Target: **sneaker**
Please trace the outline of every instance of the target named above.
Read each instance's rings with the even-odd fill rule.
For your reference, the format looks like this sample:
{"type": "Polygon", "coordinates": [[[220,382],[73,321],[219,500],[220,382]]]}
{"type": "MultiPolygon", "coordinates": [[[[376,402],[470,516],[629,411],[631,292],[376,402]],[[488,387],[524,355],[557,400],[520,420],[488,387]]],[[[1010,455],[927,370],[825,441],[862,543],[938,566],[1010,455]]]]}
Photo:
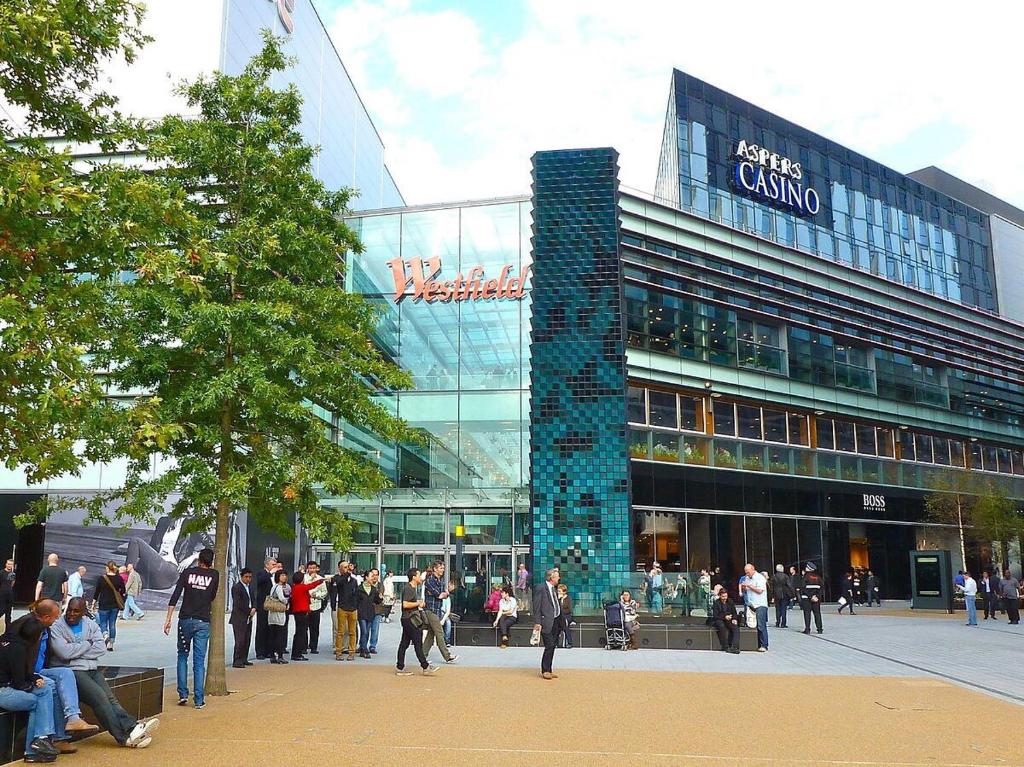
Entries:
{"type": "Polygon", "coordinates": [[[740,654],[740,650],[737,648],[730,648],[726,651],[731,654],[740,654]]]}
{"type": "Polygon", "coordinates": [[[188,703],[188,698],[186,697],[180,697],[177,703],[178,706],[186,706],[188,703]]]}
{"type": "Polygon", "coordinates": [[[396,676],[409,676],[413,675],[413,671],[406,669],[396,669],[396,676]]]}
{"type": "Polygon", "coordinates": [[[26,753],[23,759],[24,762],[33,764],[38,763],[45,764],[54,763],[57,759],[57,755],[45,754],[38,754],[26,753]]]}
{"type": "Polygon", "coordinates": [[[768,648],[764,647],[759,647],[757,651],[760,652],[767,652],[768,650],[768,648]]]}
{"type": "Polygon", "coordinates": [[[456,655],[450,655],[445,661],[445,663],[449,664],[453,664],[457,662],[460,656],[456,655]]]}
{"type": "Polygon", "coordinates": [[[205,703],[196,703],[195,706],[194,706],[196,710],[201,710],[205,707],[205,703]]]}
{"type": "Polygon", "coordinates": [[[421,670],[422,675],[435,675],[438,670],[438,666],[430,665],[426,668],[421,670]]]}
{"type": "Polygon", "coordinates": [[[138,749],[142,749],[146,748],[150,745],[152,741],[152,737],[145,737],[138,742],[134,745],[127,747],[138,749]]]}
{"type": "Polygon", "coordinates": [[[375,648],[371,648],[369,651],[370,654],[373,655],[377,654],[377,650],[375,648]]]}

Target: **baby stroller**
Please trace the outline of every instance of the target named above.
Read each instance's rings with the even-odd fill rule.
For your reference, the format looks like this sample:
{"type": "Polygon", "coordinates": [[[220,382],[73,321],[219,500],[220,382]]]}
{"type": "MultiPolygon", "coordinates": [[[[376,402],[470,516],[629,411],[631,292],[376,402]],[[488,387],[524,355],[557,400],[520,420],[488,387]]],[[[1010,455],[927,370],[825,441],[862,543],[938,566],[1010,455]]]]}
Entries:
{"type": "Polygon", "coordinates": [[[604,609],[604,618],[606,633],[605,649],[612,650],[628,650],[629,638],[625,628],[625,617],[623,607],[619,601],[605,603],[604,609]]]}

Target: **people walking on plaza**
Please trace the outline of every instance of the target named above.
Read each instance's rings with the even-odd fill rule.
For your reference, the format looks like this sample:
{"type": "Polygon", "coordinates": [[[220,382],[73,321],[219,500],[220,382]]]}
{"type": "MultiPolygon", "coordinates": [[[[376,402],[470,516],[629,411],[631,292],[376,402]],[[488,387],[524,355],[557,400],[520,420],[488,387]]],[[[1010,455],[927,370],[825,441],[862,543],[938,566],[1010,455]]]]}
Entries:
{"type": "Polygon", "coordinates": [[[308,561],[306,567],[304,582],[307,586],[316,581],[320,583],[310,590],[310,608],[308,616],[308,650],[310,654],[319,654],[319,642],[322,612],[329,603],[329,589],[327,583],[320,574],[319,564],[314,561],[308,561]]]}
{"type": "Polygon", "coordinates": [[[553,671],[553,660],[558,641],[565,627],[564,617],[557,594],[557,587],[560,577],[558,569],[548,569],[545,575],[545,581],[534,588],[533,599],[534,631],[540,631],[544,649],[541,661],[541,676],[548,681],[558,677],[553,671]]]}
{"type": "Polygon", "coordinates": [[[287,610],[291,591],[287,572],[283,568],[276,571],[273,576],[274,580],[268,595],[271,600],[283,606],[284,609],[266,611],[268,628],[265,649],[271,664],[288,664],[284,656],[287,648],[287,634],[288,614],[287,610]]]}
{"type": "Polygon", "coordinates": [[[770,582],[771,589],[775,603],[775,628],[787,628],[787,612],[789,604],[794,595],[790,579],[785,572],[785,567],[781,564],[776,564],[776,571],[772,576],[770,582]]]}
{"type": "Polygon", "coordinates": [[[358,582],[353,576],[354,565],[347,561],[341,561],[338,565],[338,573],[331,579],[331,591],[332,609],[336,609],[337,628],[335,636],[334,654],[337,661],[347,660],[351,662],[355,658],[358,636],[358,582]],[[348,651],[345,656],[346,643],[348,651]]]}
{"type": "Polygon", "coordinates": [[[42,568],[37,579],[34,602],[44,597],[50,599],[62,605],[67,595],[68,572],[59,564],[59,556],[55,553],[50,553],[47,558],[47,565],[42,568]]]}
{"type": "Polygon", "coordinates": [[[573,602],[569,593],[568,584],[560,581],[558,584],[557,591],[564,624],[564,629],[563,636],[565,649],[573,649],[572,632],[572,628],[576,625],[573,616],[573,602]]]}
{"type": "Polygon", "coordinates": [[[445,610],[443,601],[449,594],[444,576],[445,572],[445,566],[443,562],[438,560],[428,569],[424,583],[425,617],[427,622],[425,638],[423,644],[424,655],[429,656],[430,651],[436,643],[445,663],[453,663],[458,660],[458,656],[451,653],[445,640],[442,620],[445,610]]]}
{"type": "Polygon", "coordinates": [[[525,563],[521,562],[518,564],[515,587],[515,596],[520,602],[521,609],[530,610],[530,574],[525,563]]]}
{"type": "Polygon", "coordinates": [[[294,630],[291,654],[291,660],[303,662],[308,661],[306,653],[309,648],[309,625],[311,602],[311,592],[324,582],[321,577],[307,583],[305,580],[306,572],[299,570],[293,574],[290,601],[290,609],[293,619],[294,630]]]}
{"type": "Polygon", "coordinates": [[[867,601],[867,606],[871,607],[873,602],[881,607],[880,590],[880,581],[873,571],[869,569],[865,579],[865,586],[867,601]]]}
{"type": "Polygon", "coordinates": [[[122,617],[126,620],[134,617],[138,620],[142,620],[145,616],[145,612],[137,605],[137,600],[141,595],[143,588],[142,578],[132,564],[126,565],[127,575],[127,579],[125,583],[125,605],[122,617]]]}
{"type": "Polygon", "coordinates": [[[712,604],[712,625],[716,630],[720,643],[720,650],[735,654],[739,654],[739,626],[737,618],[736,607],[725,588],[719,588],[718,597],[712,604]]]}
{"type": "Polygon", "coordinates": [[[977,616],[976,603],[978,587],[976,582],[968,570],[964,572],[964,584],[956,588],[963,594],[967,616],[967,626],[977,626],[977,616]]]}
{"type": "Polygon", "coordinates": [[[229,621],[233,631],[234,644],[232,668],[243,668],[254,665],[248,659],[252,635],[253,624],[256,613],[255,588],[252,583],[253,575],[251,568],[243,568],[240,573],[240,580],[231,587],[231,611],[229,621]]]}
{"type": "Polygon", "coordinates": [[[97,579],[92,599],[96,607],[97,620],[103,633],[107,651],[113,651],[117,632],[117,619],[120,612],[125,609],[125,599],[126,595],[125,586],[118,573],[118,566],[113,561],[109,561],[106,566],[106,571],[97,579]]]}
{"type": "Polygon", "coordinates": [[[493,624],[499,631],[501,649],[507,649],[509,644],[511,627],[517,622],[518,614],[518,602],[515,595],[515,590],[509,586],[505,586],[502,591],[503,595],[499,605],[499,613],[493,624]]]}
{"type": "Polygon", "coordinates": [[[1000,582],[1000,594],[1010,625],[1018,625],[1020,620],[1020,613],[1019,609],[1021,584],[1017,579],[1013,577],[1010,569],[1005,569],[1002,580],[1000,582]]]}
{"type": "Polygon", "coordinates": [[[446,644],[452,646],[454,630],[453,626],[458,617],[453,622],[453,608],[454,596],[457,592],[458,584],[454,579],[449,579],[447,583],[448,596],[442,601],[443,605],[442,625],[446,644]]]}
{"type": "Polygon", "coordinates": [[[219,588],[219,572],[213,568],[214,554],[213,549],[205,548],[199,552],[196,566],[189,567],[182,571],[170,598],[164,628],[165,636],[170,633],[174,611],[180,598],[181,608],[177,624],[177,678],[178,706],[185,706],[188,702],[188,659],[191,651],[193,667],[193,699],[196,710],[205,707],[205,668],[209,639],[212,604],[219,588]]]}
{"type": "Polygon", "coordinates": [[[54,682],[34,673],[33,669],[39,638],[45,627],[36,617],[30,615],[27,620],[20,620],[11,624],[0,639],[0,708],[12,712],[29,712],[26,730],[25,761],[29,763],[52,763],[60,752],[53,739],[56,734],[54,711],[56,690],[54,682]]]}
{"type": "Polygon", "coordinates": [[[620,592],[619,602],[622,606],[623,616],[623,627],[628,637],[628,650],[634,650],[639,649],[638,645],[639,641],[639,623],[638,616],[639,604],[633,599],[629,590],[624,590],[620,592]]]}
{"type": "Polygon", "coordinates": [[[52,625],[49,665],[70,668],[73,672],[80,700],[90,707],[104,729],[123,747],[146,749],[159,725],[159,719],[154,717],[144,721],[139,720],[124,709],[107,683],[98,666],[106,651],[98,624],[85,615],[85,599],[73,598],[69,602],[64,615],[52,625]]]}
{"type": "Polygon", "coordinates": [[[422,632],[426,628],[425,601],[420,599],[418,590],[423,581],[422,575],[419,569],[414,567],[407,571],[407,582],[401,592],[401,617],[402,635],[398,648],[396,664],[396,673],[400,676],[408,676],[413,673],[405,669],[405,659],[408,648],[411,644],[424,675],[433,675],[438,668],[429,664],[422,646],[422,632]]]}
{"type": "Polygon", "coordinates": [[[823,633],[823,629],[821,613],[821,604],[824,598],[823,582],[813,563],[809,562],[806,565],[800,588],[799,596],[804,618],[804,634],[810,634],[811,617],[813,616],[817,634],[823,633]]]}
{"type": "Polygon", "coordinates": [[[768,609],[767,580],[752,564],[747,563],[744,568],[745,575],[740,584],[740,593],[748,609],[755,610],[758,636],[758,652],[766,652],[769,646],[767,620],[768,622],[768,609]]]}
{"type": "Polygon", "coordinates": [[[987,620],[991,619],[998,620],[996,616],[998,608],[1000,590],[999,585],[1001,580],[997,573],[993,570],[984,570],[982,579],[979,584],[979,589],[983,596],[984,619],[987,620]]]}
{"type": "Polygon", "coordinates": [[[850,616],[855,614],[854,607],[853,578],[852,572],[847,572],[843,578],[841,595],[839,599],[838,614],[842,614],[843,609],[848,608],[850,616]]]}
{"type": "Polygon", "coordinates": [[[788,573],[788,577],[791,597],[787,606],[787,610],[792,610],[799,600],[800,589],[802,585],[800,575],[796,566],[791,564],[788,573]]]}
{"type": "Polygon", "coordinates": [[[361,658],[370,659],[372,654],[376,654],[376,647],[378,639],[379,627],[382,616],[379,610],[382,604],[382,591],[379,581],[379,571],[375,568],[367,572],[357,590],[357,610],[359,637],[358,642],[358,651],[361,658]]]}
{"type": "Polygon", "coordinates": [[[662,569],[659,562],[655,561],[647,575],[648,592],[650,603],[650,610],[653,615],[660,616],[663,609],[663,598],[664,578],[662,569]]]}
{"type": "Polygon", "coordinates": [[[68,598],[85,596],[84,579],[88,569],[84,566],[79,566],[76,570],[69,575],[67,587],[67,594],[68,598]]]}
{"type": "Polygon", "coordinates": [[[852,574],[851,591],[853,602],[858,605],[863,605],[865,600],[863,586],[863,578],[860,570],[855,568],[852,574]]]}
{"type": "Polygon", "coordinates": [[[256,573],[254,578],[256,606],[257,611],[255,626],[255,652],[257,660],[265,660],[274,656],[274,653],[270,650],[268,613],[264,606],[273,586],[274,576],[278,569],[277,559],[273,557],[266,557],[263,568],[256,573]]]}
{"type": "Polygon", "coordinates": [[[16,581],[15,564],[13,559],[7,559],[3,570],[0,574],[0,618],[3,622],[4,631],[11,623],[11,616],[15,598],[14,589],[16,581]]]}
{"type": "Polygon", "coordinates": [[[387,623],[391,623],[391,616],[396,599],[394,573],[388,570],[382,582],[382,594],[383,622],[387,623]]]}

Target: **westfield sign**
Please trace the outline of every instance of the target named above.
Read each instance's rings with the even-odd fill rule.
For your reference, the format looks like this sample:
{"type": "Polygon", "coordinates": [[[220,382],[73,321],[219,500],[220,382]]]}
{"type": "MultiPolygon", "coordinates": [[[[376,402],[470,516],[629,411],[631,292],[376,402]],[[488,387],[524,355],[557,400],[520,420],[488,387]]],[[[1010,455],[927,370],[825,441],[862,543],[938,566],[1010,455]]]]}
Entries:
{"type": "Polygon", "coordinates": [[[454,279],[446,280],[438,279],[442,268],[440,256],[427,259],[415,258],[408,260],[396,259],[386,262],[392,273],[395,290],[393,299],[396,304],[408,296],[414,301],[422,300],[427,303],[440,302],[490,300],[522,300],[532,267],[527,266],[518,274],[513,276],[513,265],[503,265],[499,277],[487,279],[483,266],[475,266],[465,275],[459,273],[454,279]]]}

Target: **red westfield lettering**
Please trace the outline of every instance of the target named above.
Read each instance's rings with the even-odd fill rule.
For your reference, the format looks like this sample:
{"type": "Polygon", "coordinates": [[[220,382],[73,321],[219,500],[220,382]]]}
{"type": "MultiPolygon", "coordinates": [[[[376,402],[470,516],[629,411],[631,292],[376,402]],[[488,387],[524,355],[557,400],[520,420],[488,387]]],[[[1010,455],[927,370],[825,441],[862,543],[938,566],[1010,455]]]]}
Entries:
{"type": "Polygon", "coordinates": [[[526,266],[518,275],[512,276],[513,265],[504,265],[498,278],[485,279],[485,269],[481,266],[475,266],[464,276],[461,272],[452,280],[437,280],[441,270],[441,257],[433,257],[428,259],[415,258],[408,260],[396,259],[386,262],[393,275],[395,290],[393,300],[397,303],[409,295],[414,301],[435,302],[504,299],[519,300],[523,298],[532,267],[526,266]]]}

